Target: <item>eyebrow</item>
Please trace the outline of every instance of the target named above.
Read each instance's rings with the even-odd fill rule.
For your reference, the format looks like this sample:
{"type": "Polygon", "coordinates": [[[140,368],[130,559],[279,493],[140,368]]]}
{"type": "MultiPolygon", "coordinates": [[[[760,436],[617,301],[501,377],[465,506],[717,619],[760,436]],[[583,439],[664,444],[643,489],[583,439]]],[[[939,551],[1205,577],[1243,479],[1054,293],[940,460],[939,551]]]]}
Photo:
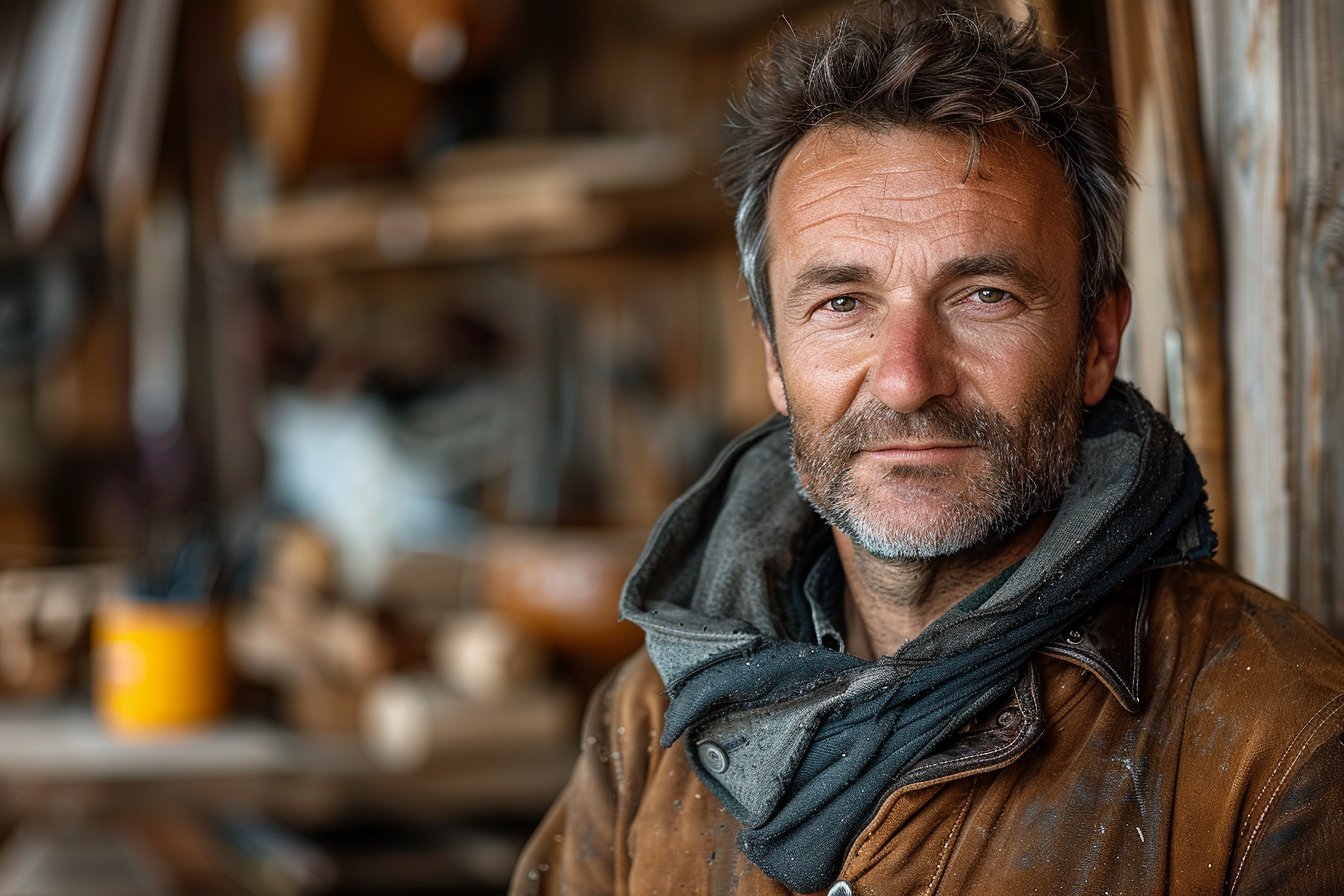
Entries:
{"type": "Polygon", "coordinates": [[[978,277],[999,277],[1011,279],[1022,285],[1028,292],[1040,295],[1051,293],[1049,285],[1041,276],[1013,255],[1001,253],[988,253],[951,259],[939,265],[934,274],[934,282],[943,282],[978,277]]]}
{"type": "Polygon", "coordinates": [[[805,269],[795,277],[787,292],[787,298],[793,299],[821,288],[858,283],[873,282],[876,278],[873,269],[865,265],[853,264],[820,264],[805,269]]]}

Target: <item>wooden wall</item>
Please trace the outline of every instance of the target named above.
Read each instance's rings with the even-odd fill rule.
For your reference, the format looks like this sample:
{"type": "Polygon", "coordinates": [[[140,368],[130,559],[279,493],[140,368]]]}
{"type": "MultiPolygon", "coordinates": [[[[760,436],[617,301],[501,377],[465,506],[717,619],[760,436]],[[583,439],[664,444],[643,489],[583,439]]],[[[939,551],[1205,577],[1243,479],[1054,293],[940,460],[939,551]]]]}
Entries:
{"type": "Polygon", "coordinates": [[[1118,97],[1130,120],[1132,153],[1141,183],[1131,219],[1128,266],[1136,289],[1136,313],[1129,348],[1130,374],[1167,404],[1188,430],[1206,468],[1226,457],[1226,496],[1216,508],[1225,561],[1250,579],[1293,600],[1335,632],[1344,633],[1344,495],[1344,230],[1344,66],[1330,49],[1344,46],[1344,7],[1331,0],[1161,0],[1136,4],[1107,3],[1118,97]],[[1214,334],[1226,363],[1225,385],[1209,388],[1219,372],[1190,352],[1191,341],[1211,332],[1187,314],[1192,300],[1221,317],[1214,334]],[[1226,420],[1222,447],[1198,433],[1200,415],[1226,420]],[[1196,97],[1182,78],[1197,75],[1196,97]],[[1200,258],[1215,262],[1200,271],[1200,258]]]}

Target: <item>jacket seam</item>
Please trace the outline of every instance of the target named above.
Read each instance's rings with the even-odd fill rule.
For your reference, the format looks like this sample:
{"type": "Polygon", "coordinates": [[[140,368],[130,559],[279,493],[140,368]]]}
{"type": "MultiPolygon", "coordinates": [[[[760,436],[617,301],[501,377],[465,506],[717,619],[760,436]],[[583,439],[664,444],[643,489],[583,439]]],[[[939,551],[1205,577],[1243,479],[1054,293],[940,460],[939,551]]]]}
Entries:
{"type": "MultiPolygon", "coordinates": [[[[928,787],[947,784],[967,778],[998,771],[1014,761],[1035,743],[1041,732],[1040,726],[1036,726],[1003,747],[977,754],[974,758],[989,762],[963,768],[944,775],[907,781],[900,784],[883,800],[879,813],[884,814],[892,802],[907,793],[928,787]]],[[[944,760],[925,767],[930,768],[947,765],[964,764],[965,758],[944,760]]],[[[874,816],[875,823],[878,816],[874,816]]]]}
{"type": "MultiPolygon", "coordinates": [[[[1327,713],[1333,704],[1344,698],[1344,694],[1339,694],[1320,706],[1292,737],[1262,786],[1253,803],[1253,807],[1260,805],[1265,792],[1283,767],[1290,754],[1308,728],[1312,728],[1312,734],[1307,737],[1308,741],[1328,720],[1337,710],[1333,710],[1327,713]]],[[[1244,823],[1240,832],[1245,833],[1246,827],[1244,823]]],[[[1302,751],[1300,747],[1298,754],[1302,751]]]]}
{"type": "Polygon", "coordinates": [[[928,886],[925,891],[925,896],[932,896],[936,891],[946,870],[947,862],[952,846],[962,829],[974,796],[975,789],[973,781],[971,786],[967,788],[967,795],[962,804],[961,809],[948,834],[928,886]]]}
{"type": "MultiPolygon", "coordinates": [[[[892,791],[883,801],[878,813],[851,846],[842,865],[842,869],[852,863],[877,834],[881,825],[881,819],[889,813],[889,807],[904,794],[921,787],[921,782],[911,782],[892,791]]],[[[968,790],[960,812],[943,846],[938,863],[928,886],[925,891],[926,896],[935,892],[952,843],[962,827],[974,796],[974,784],[968,790]]],[[[974,775],[960,774],[925,783],[949,783],[974,775]]],[[[983,769],[990,772],[1000,766],[983,769]]],[[[866,864],[871,867],[871,862],[866,864]]]]}
{"type": "Polygon", "coordinates": [[[1344,711],[1344,694],[1339,694],[1319,708],[1294,736],[1255,799],[1255,804],[1259,804],[1267,789],[1277,776],[1278,780],[1273,791],[1268,797],[1249,835],[1228,892],[1235,892],[1247,861],[1258,842],[1259,833],[1277,798],[1291,776],[1291,772],[1321,729],[1327,725],[1332,718],[1344,711]],[[1308,727],[1312,727],[1310,733],[1303,736],[1308,727]]]}
{"type": "Polygon", "coordinates": [[[1039,738],[1040,728],[1002,748],[980,756],[995,756],[998,761],[949,774],[939,778],[906,782],[895,787],[881,802],[872,819],[848,850],[841,868],[849,865],[876,834],[883,818],[887,816],[898,799],[908,793],[931,786],[949,784],[956,781],[999,770],[1012,763],[1039,738]],[[1022,740],[1021,749],[1016,752],[1012,751],[1022,740]],[[1005,758],[1001,757],[1005,752],[1012,753],[1005,758]]]}

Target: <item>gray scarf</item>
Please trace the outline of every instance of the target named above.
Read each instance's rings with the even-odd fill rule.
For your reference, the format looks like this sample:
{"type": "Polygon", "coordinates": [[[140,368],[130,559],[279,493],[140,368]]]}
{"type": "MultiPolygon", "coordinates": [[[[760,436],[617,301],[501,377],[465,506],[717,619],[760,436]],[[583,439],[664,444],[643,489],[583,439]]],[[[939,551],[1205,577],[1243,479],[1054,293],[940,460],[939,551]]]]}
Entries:
{"type": "Polygon", "coordinates": [[[1017,566],[968,596],[893,655],[868,661],[794,639],[789,584],[794,560],[817,525],[815,513],[796,492],[790,473],[787,421],[777,418],[735,440],[701,481],[671,507],[657,525],[622,597],[622,615],[645,629],[647,649],[671,696],[662,741],[666,748],[685,733],[688,758],[699,776],[744,826],[738,842],[748,857],[775,879],[800,892],[822,889],[834,879],[849,845],[870,818],[894,780],[1012,686],[1031,654],[1091,610],[1126,578],[1144,569],[1211,556],[1216,547],[1197,465],[1184,441],[1132,386],[1117,382],[1103,402],[1087,413],[1077,468],[1053,522],[1034,551],[1017,566]],[[707,764],[692,746],[712,734],[721,751],[707,764]]]}

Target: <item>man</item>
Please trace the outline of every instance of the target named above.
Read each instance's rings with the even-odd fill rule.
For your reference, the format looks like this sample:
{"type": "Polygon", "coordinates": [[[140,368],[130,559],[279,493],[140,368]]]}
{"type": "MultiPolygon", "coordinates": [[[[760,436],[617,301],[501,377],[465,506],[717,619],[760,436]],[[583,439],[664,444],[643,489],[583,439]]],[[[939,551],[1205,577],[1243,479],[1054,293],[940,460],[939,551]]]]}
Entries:
{"type": "Polygon", "coordinates": [[[515,893],[631,894],[788,893],[1344,893],[1344,649],[1306,618],[1210,561],[1215,545],[1197,466],[1179,434],[1114,372],[1131,301],[1119,259],[1127,175],[1107,111],[1027,24],[908,2],[842,18],[822,34],[783,33],[749,86],[723,181],[738,206],[738,241],[765,353],[770,395],[782,416],[741,437],[660,522],[627,585],[621,609],[646,631],[646,648],[612,676],[591,703],[575,775],[527,849],[514,880],[515,893]]]}

